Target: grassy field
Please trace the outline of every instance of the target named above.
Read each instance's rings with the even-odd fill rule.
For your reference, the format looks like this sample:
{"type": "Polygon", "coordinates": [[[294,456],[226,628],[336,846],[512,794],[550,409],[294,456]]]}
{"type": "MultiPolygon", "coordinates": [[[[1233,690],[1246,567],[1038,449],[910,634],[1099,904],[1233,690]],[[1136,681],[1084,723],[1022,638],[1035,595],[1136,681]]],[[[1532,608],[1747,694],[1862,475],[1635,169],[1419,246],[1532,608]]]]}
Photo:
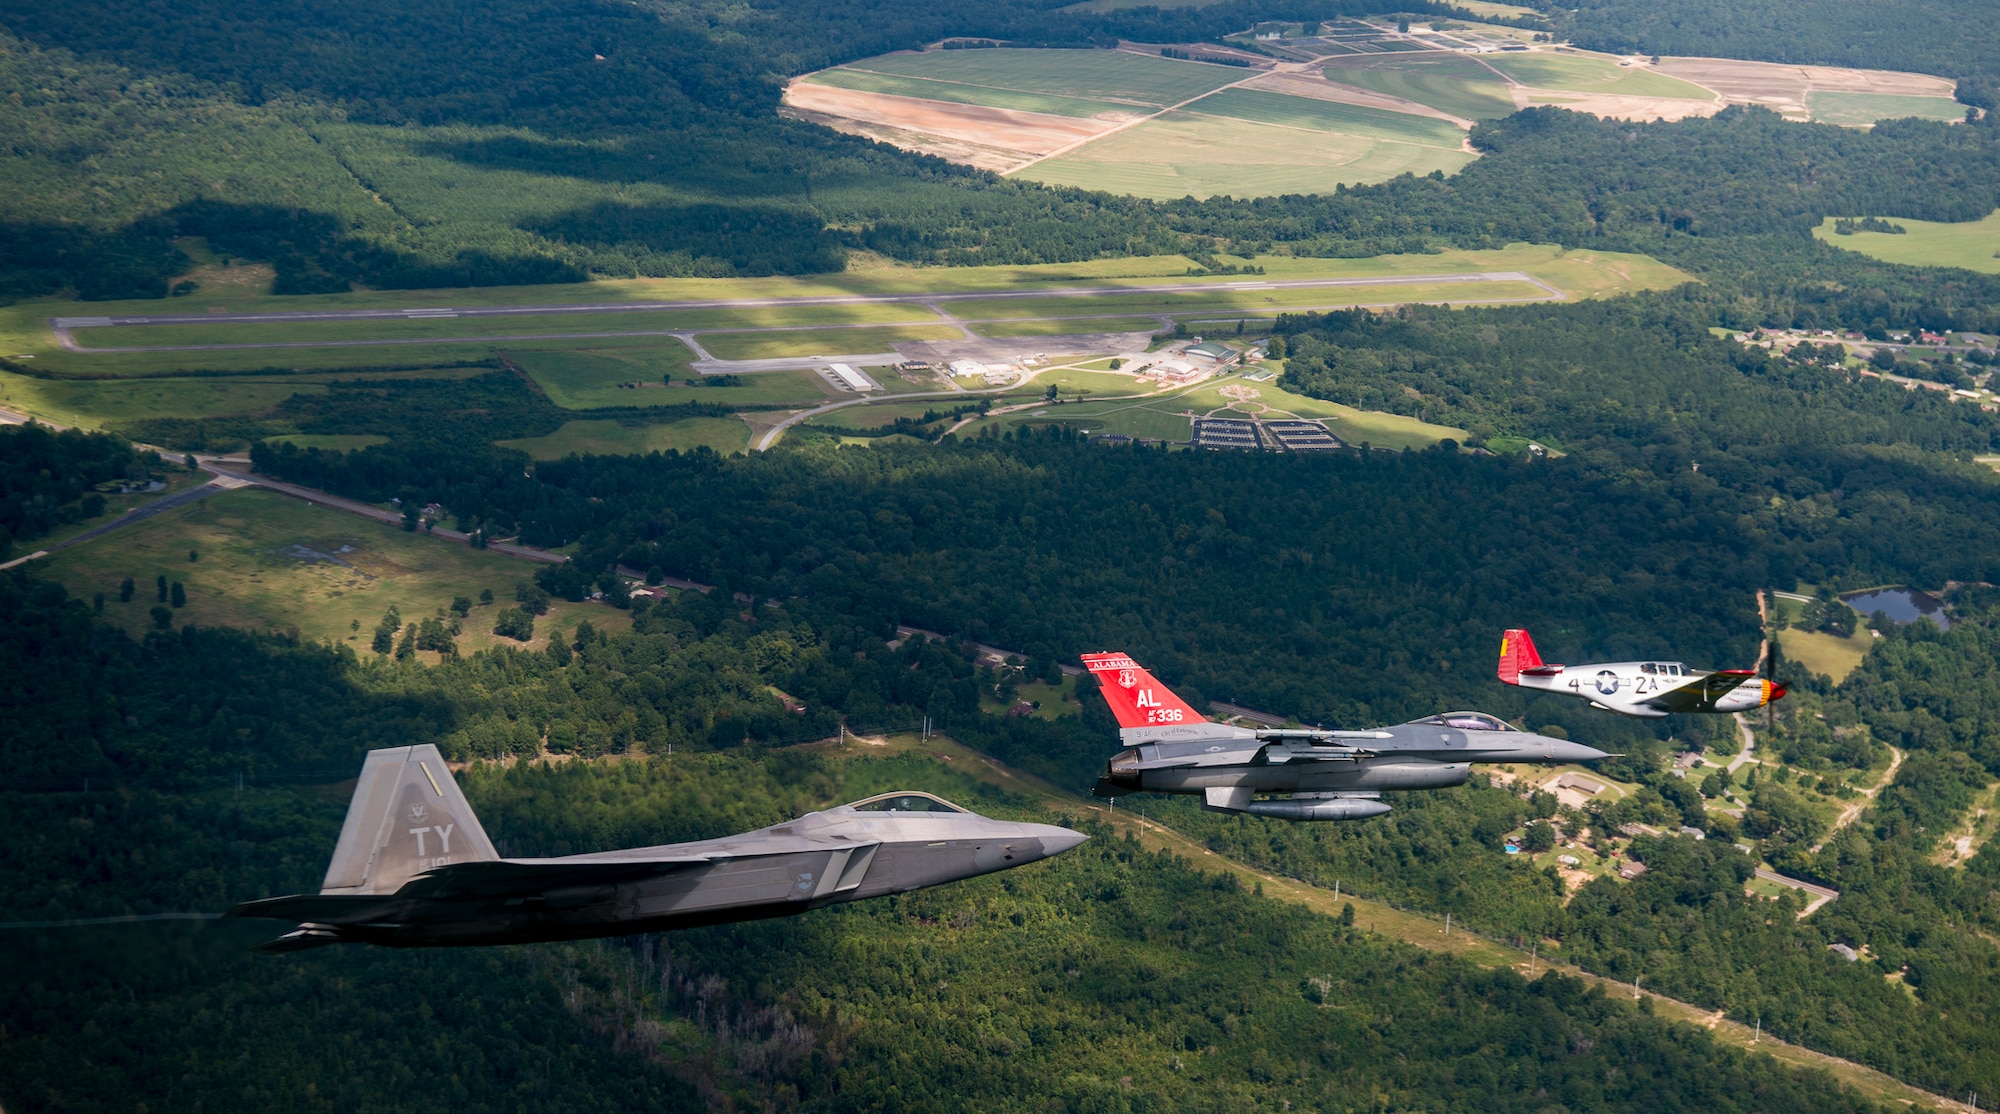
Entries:
{"type": "Polygon", "coordinates": [[[1505,84],[1478,62],[1461,55],[1433,52],[1415,55],[1394,55],[1343,59],[1323,71],[1328,80],[1410,100],[1465,119],[1493,119],[1511,115],[1516,109],[1505,84]]]}
{"type": "Polygon", "coordinates": [[[1148,294],[1114,295],[1060,301],[1033,299],[991,304],[967,311],[967,316],[1034,318],[1092,310],[1108,313],[1163,313],[1179,318],[1226,321],[1232,330],[1236,320],[1269,315],[1281,309],[1333,308],[1361,305],[1394,305],[1412,302],[1461,305],[1549,298],[1548,292],[1528,281],[1500,280],[1365,284],[1322,288],[1221,290],[1182,294],[1148,294]]]}
{"type": "Polygon", "coordinates": [[[1096,371],[1064,369],[1046,372],[1035,376],[1031,386],[1044,389],[1055,384],[1064,400],[1096,396],[1120,396],[1144,394],[1153,389],[1148,385],[1140,385],[1132,375],[1096,371]]]}
{"type": "Polygon", "coordinates": [[[1327,132],[1458,150],[1466,134],[1450,122],[1430,117],[1248,89],[1228,89],[1201,99],[1182,111],[1320,132],[1327,132]]]}
{"type": "Polygon", "coordinates": [[[1485,0],[1453,0],[1452,6],[1479,16],[1506,18],[1537,17],[1543,14],[1535,9],[1485,0]]]}
{"type": "Polygon", "coordinates": [[[1132,113],[1136,106],[1108,101],[1083,99],[965,84],[959,82],[909,77],[879,72],[856,65],[821,71],[803,80],[814,84],[901,96],[1082,118],[1088,118],[1107,113],[1132,113]]]}
{"type": "Polygon", "coordinates": [[[947,325],[904,325],[906,326],[760,332],[700,334],[697,338],[704,348],[720,359],[759,359],[826,354],[887,352],[898,342],[957,339],[964,335],[958,328],[947,325]]]}
{"type": "Polygon", "coordinates": [[[663,353],[630,354],[610,351],[516,350],[511,355],[560,407],[577,409],[607,406],[663,406],[708,401],[726,405],[820,404],[832,394],[820,377],[808,372],[774,372],[742,377],[736,386],[717,386],[705,380],[698,386],[685,385],[692,374],[686,371],[688,354],[677,340],[663,353]],[[676,383],[675,387],[618,389],[616,383],[634,381],[659,384],[664,374],[653,360],[677,355],[679,360],[668,365],[676,383]]]}
{"type": "Polygon", "coordinates": [[[1844,126],[1867,126],[1882,120],[1910,117],[1949,122],[1963,120],[1967,107],[1950,98],[1824,91],[1815,91],[1808,94],[1806,104],[1813,121],[1844,126]]]}
{"type": "Polygon", "coordinates": [[[1016,427],[1062,424],[1085,430],[1091,434],[1114,433],[1142,439],[1182,443],[1189,441],[1192,429],[1190,418],[1182,412],[1186,408],[1173,400],[1164,398],[1140,401],[1067,404],[983,419],[961,430],[959,436],[976,436],[982,427],[990,425],[1003,430],[1016,427]]]}
{"type": "Polygon", "coordinates": [[[1893,217],[1893,222],[1907,229],[1906,234],[1859,232],[1844,236],[1834,233],[1835,218],[1829,218],[1813,232],[1817,238],[1833,246],[1889,262],[1910,266],[1957,267],[1989,274],[2000,273],[2000,209],[1979,221],[1958,223],[1930,222],[1893,217]]]}
{"type": "Polygon", "coordinates": [[[572,420],[554,433],[540,437],[499,441],[501,447],[521,450],[538,460],[560,459],[571,454],[590,455],[632,455],[672,449],[687,451],[703,445],[725,455],[747,451],[750,428],[737,418],[691,418],[658,425],[627,426],[612,420],[572,420]]]}
{"type": "Polygon", "coordinates": [[[324,385],[294,377],[223,379],[167,379],[132,381],[51,381],[0,372],[0,405],[65,424],[99,427],[115,422],[154,417],[194,418],[253,412],[273,406],[294,394],[324,392],[324,385]]]}
{"type": "MultiPolygon", "coordinates": [[[[137,636],[150,627],[156,575],[184,583],[189,604],[175,612],[175,622],[266,629],[296,628],[303,639],[344,642],[366,655],[371,634],[387,607],[396,605],[407,623],[429,617],[461,595],[477,600],[481,589],[491,589],[502,604],[474,608],[459,641],[463,652],[508,642],[490,634],[497,608],[511,602],[515,583],[531,579],[536,565],[311,505],[270,492],[248,489],[221,494],[66,550],[37,566],[84,600],[101,591],[108,596],[103,618],[137,636]],[[130,575],[139,589],[130,603],[117,603],[118,581],[130,575]],[[188,561],[190,549],[200,553],[199,561],[188,561]]],[[[572,626],[581,617],[614,630],[629,623],[629,614],[600,604],[558,602],[535,625],[544,642],[550,629],[572,626]]]]}
{"type": "Polygon", "coordinates": [[[1222,196],[1248,197],[1330,192],[1336,184],[1377,183],[1404,173],[1454,172],[1476,157],[1464,151],[1174,112],[1112,134],[1065,155],[1030,165],[1018,176],[1047,184],[1125,193],[1160,200],[1222,196]]]}
{"type": "Polygon", "coordinates": [[[1845,639],[1827,633],[1813,632],[1787,628],[1778,633],[1780,649],[1784,656],[1815,673],[1825,675],[1838,684],[1859,665],[1875,640],[1872,632],[1864,628],[1857,630],[1855,636],[1845,639]]]}
{"type": "Polygon", "coordinates": [[[1534,88],[1610,95],[1701,100],[1712,100],[1714,95],[1699,86],[1640,67],[1622,67],[1610,58],[1596,55],[1535,53],[1531,54],[1497,54],[1484,57],[1485,62],[1521,84],[1534,88]]]}
{"type": "Polygon", "coordinates": [[[900,403],[881,403],[850,407],[815,416],[801,424],[808,426],[828,426],[859,429],[879,429],[893,424],[897,419],[905,417],[919,419],[927,412],[943,412],[955,404],[964,404],[954,399],[935,399],[900,403]]]}
{"type": "Polygon", "coordinates": [[[1176,104],[1249,76],[1248,72],[1231,67],[1167,59],[1119,51],[1094,50],[992,49],[890,54],[863,62],[867,70],[891,75],[947,81],[965,85],[1153,107],[1176,104]]]}
{"type": "Polygon", "coordinates": [[[1103,317],[1099,318],[1020,320],[993,320],[979,322],[974,330],[980,335],[993,338],[1028,337],[1107,332],[1152,332],[1160,328],[1158,320],[1151,317],[1103,317]]]}
{"type": "Polygon", "coordinates": [[[577,350],[552,347],[509,349],[509,356],[530,375],[556,405],[570,410],[612,406],[652,406],[680,404],[689,401],[686,390],[651,387],[671,375],[677,382],[691,375],[686,368],[693,355],[677,338],[663,338],[643,348],[621,350],[577,350]],[[621,389],[617,384],[629,382],[649,384],[643,389],[621,389]]]}

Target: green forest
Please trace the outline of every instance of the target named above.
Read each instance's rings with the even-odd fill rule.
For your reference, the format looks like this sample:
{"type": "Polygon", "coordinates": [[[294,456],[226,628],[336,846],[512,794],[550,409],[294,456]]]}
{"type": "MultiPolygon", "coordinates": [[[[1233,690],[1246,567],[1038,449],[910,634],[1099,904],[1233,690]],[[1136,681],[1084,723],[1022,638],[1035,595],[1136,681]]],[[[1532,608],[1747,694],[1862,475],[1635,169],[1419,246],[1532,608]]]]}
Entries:
{"type": "MultiPolygon", "coordinates": [[[[1523,974],[1274,898],[1231,868],[1327,887],[1685,1003],[1951,1098],[2000,1093],[2000,853],[1990,839],[2000,755],[2000,411],[1862,374],[1830,341],[1779,353],[1732,339],[1762,329],[2000,334],[2000,279],[1884,263],[1813,239],[1822,221],[1975,221],[2000,205],[1999,69],[1990,10],[1968,3],[1594,1],[1544,14],[1547,33],[1597,49],[1915,70],[1956,79],[1967,121],[1806,126],[1759,108],[1642,124],[1539,106],[1474,127],[1465,170],[1303,196],[1158,202],[1020,183],[779,116],[787,77],[948,37],[1093,51],[1132,41],[1199,47],[1251,28],[1366,15],[1469,16],[1446,5],[1370,0],[1231,0],[1195,7],[870,3],[355,2],[329,7],[0,0],[0,299],[179,299],[249,263],[282,295],[679,277],[810,276],[851,266],[1055,263],[1134,255],[1359,257],[1527,242],[1648,255],[1696,278],[1681,288],[1572,303],[1280,314],[1267,339],[1286,391],[1466,430],[1426,451],[1234,454],[1090,442],[1062,405],[1003,435],[944,436],[946,406],[865,439],[801,425],[768,453],[663,452],[536,461],[495,443],[551,436],[573,418],[501,353],[428,368],[355,367],[235,417],[128,416],[105,432],[0,425],[0,561],[19,559],[142,505],[128,485],[198,483],[180,454],[244,450],[262,475],[401,511],[418,545],[418,507],[440,505],[438,526],[563,552],[563,565],[482,553],[500,598],[372,610],[338,641],[192,621],[181,584],[149,573],[67,590],[31,558],[0,577],[0,1103],[11,1109],[1066,1111],[1867,1111],[1887,1103],[1563,972],[1523,974]],[[437,744],[504,855],[554,855],[721,836],[892,788],[928,789],[989,815],[1079,826],[1092,841],[1021,871],[785,919],[578,945],[251,955],[273,927],[214,919],[233,902],[317,888],[368,749],[437,744]],[[1128,650],[1196,707],[1226,700],[1307,724],[1363,728],[1469,706],[1616,753],[1597,772],[1619,786],[1576,808],[1483,771],[1459,789],[1396,794],[1389,815],[1356,824],[1288,824],[1144,796],[1118,802],[1194,840],[1192,854],[1153,851],[1097,818],[1084,796],[1118,739],[1078,653],[1128,650]],[[1494,679],[1499,632],[1529,627],[1549,660],[1681,659],[1707,668],[1757,663],[1772,589],[1808,597],[1806,627],[1852,634],[1860,664],[1837,681],[1786,651],[1773,670],[1793,694],[1746,723],[1756,762],[1677,777],[1673,754],[1737,755],[1739,724],[1721,717],[1630,720],[1494,679]],[[1938,593],[1950,627],[1849,615],[1835,594],[1890,585],[1938,593]],[[1635,878],[1569,876],[1545,862],[1556,838],[1645,864],[1635,878]],[[1758,866],[1839,891],[1811,913],[1758,866]],[[927,748],[926,729],[1003,767],[927,748]],[[634,594],[678,578],[714,587],[634,594]]],[[[1976,344],[1959,356],[1888,353],[1876,369],[1972,384],[1994,361],[1976,344]]],[[[734,415],[717,391],[678,405],[592,411],[628,426],[734,415]]],[[[10,357],[8,374],[51,381],[69,373],[10,357]]]]}

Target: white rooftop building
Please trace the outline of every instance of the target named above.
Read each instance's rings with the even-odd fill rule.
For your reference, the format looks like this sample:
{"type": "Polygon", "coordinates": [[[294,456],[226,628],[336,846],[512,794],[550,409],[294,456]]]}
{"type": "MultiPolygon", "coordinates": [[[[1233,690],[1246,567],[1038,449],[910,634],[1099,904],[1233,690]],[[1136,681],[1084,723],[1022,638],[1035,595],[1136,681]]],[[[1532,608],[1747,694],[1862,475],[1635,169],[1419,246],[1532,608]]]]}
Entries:
{"type": "Polygon", "coordinates": [[[874,382],[849,365],[842,363],[832,363],[829,369],[833,377],[846,388],[858,392],[865,392],[880,389],[874,382]]]}

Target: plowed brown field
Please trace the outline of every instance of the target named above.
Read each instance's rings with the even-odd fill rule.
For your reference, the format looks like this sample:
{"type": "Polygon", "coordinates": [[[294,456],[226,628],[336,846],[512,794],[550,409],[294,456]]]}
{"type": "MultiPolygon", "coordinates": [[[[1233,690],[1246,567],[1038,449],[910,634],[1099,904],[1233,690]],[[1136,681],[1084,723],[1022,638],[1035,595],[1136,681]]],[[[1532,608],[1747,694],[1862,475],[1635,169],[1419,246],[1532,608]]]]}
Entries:
{"type": "Polygon", "coordinates": [[[1659,72],[1710,88],[1732,103],[1762,105],[1793,116],[1806,113],[1806,95],[1811,92],[1840,92],[1952,98],[1956,86],[1949,80],[1928,75],[1889,71],[1834,68],[1706,58],[1663,58],[1656,68],[1659,72]]]}
{"type": "Polygon", "coordinates": [[[860,91],[796,81],[788,87],[784,103],[800,111],[871,124],[918,136],[933,136],[1003,151],[1018,152],[1023,159],[1046,153],[1101,134],[1117,126],[1120,121],[1069,117],[860,91]]]}

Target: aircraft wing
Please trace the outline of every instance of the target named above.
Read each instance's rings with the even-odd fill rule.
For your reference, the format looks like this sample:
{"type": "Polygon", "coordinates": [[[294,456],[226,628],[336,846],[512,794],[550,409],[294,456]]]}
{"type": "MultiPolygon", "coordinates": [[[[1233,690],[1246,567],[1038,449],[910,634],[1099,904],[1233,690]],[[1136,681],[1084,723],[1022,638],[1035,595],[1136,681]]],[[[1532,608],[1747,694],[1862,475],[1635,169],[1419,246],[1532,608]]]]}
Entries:
{"type": "Polygon", "coordinates": [[[1757,675],[1753,670],[1719,670],[1696,678],[1676,688],[1664,691],[1644,702],[1649,706],[1663,712],[1693,712],[1711,710],[1715,702],[1745,682],[1754,679],[1757,675]]]}
{"type": "Polygon", "coordinates": [[[504,859],[456,863],[433,869],[410,880],[393,895],[399,899],[483,899],[537,894],[549,889],[619,884],[715,861],[715,857],[700,854],[640,858],[634,857],[590,856],[550,859],[504,859]]]}

